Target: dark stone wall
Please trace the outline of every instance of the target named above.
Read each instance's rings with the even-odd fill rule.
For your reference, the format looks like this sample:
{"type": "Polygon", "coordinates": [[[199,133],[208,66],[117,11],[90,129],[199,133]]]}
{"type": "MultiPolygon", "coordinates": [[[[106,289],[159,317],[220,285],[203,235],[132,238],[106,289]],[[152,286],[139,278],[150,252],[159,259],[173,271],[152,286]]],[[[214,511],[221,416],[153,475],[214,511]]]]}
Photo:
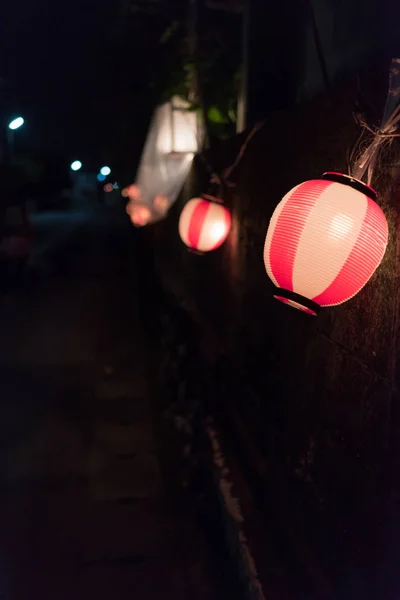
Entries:
{"type": "Polygon", "coordinates": [[[262,119],[273,110],[287,108],[315,96],[330,85],[335,85],[345,74],[357,72],[363,65],[373,63],[376,57],[398,55],[398,38],[395,28],[399,10],[393,0],[281,0],[277,3],[264,0],[249,0],[249,25],[247,38],[249,62],[248,114],[250,121],[262,119]]]}
{"type": "MultiPolygon", "coordinates": [[[[232,209],[233,224],[230,236],[221,249],[202,257],[187,251],[180,240],[177,229],[179,214],[187,198],[209,191],[203,161],[198,159],[181,198],[165,221],[156,225],[151,232],[156,272],[160,284],[191,317],[196,324],[203,359],[208,365],[213,397],[227,428],[238,429],[237,450],[251,456],[249,474],[253,467],[259,485],[259,506],[278,520],[298,546],[298,553],[313,573],[315,569],[324,576],[333,590],[332,597],[392,598],[400,543],[398,499],[399,463],[398,364],[399,263],[397,209],[400,185],[397,181],[398,145],[395,141],[382,154],[374,183],[390,226],[390,243],[382,264],[367,286],[352,300],[336,308],[324,309],[316,319],[279,303],[272,299],[273,286],[265,272],[262,255],[268,223],[276,204],[292,186],[330,170],[347,172],[347,159],[360,131],[352,115],[357,89],[351,80],[335,92],[334,98],[319,97],[295,110],[273,114],[252,140],[234,175],[237,186],[226,197],[226,204],[232,209]],[[304,559],[302,548],[308,548],[312,558],[304,559]]],[[[361,86],[372,112],[381,112],[386,88],[379,83],[384,67],[376,75],[370,73],[361,86]]],[[[247,133],[207,153],[207,158],[218,170],[230,165],[247,133]]]]}

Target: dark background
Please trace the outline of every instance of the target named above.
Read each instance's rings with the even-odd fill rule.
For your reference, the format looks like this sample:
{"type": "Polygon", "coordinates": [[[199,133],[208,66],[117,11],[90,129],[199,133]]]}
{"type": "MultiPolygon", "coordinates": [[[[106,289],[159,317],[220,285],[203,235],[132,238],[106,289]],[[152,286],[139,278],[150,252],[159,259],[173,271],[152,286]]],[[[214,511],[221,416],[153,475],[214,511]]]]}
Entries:
{"type": "MultiPolygon", "coordinates": [[[[309,2],[252,0],[247,42],[249,82],[248,130],[242,137],[217,135],[208,158],[218,172],[232,163],[254,120],[268,118],[265,126],[254,138],[235,175],[236,189],[225,198],[233,214],[233,229],[224,247],[203,258],[187,253],[177,234],[178,215],[186,199],[206,191],[209,182],[202,162],[198,159],[184,193],[165,221],[148,230],[149,246],[155,258],[146,275],[158,284],[158,296],[152,299],[155,312],[165,296],[192,316],[207,367],[215,406],[220,408],[226,430],[245,430],[259,458],[250,460],[249,476],[254,469],[260,511],[277,524],[278,537],[288,535],[302,569],[317,565],[338,598],[395,598],[399,555],[399,474],[398,351],[399,345],[398,144],[382,155],[373,183],[389,221],[391,241],[382,266],[360,295],[342,306],[326,310],[315,320],[271,300],[272,288],[262,263],[262,250],[270,214],[285,192],[299,182],[330,170],[347,171],[348,158],[360,132],[352,113],[361,109],[373,125],[379,123],[385,99],[390,58],[398,49],[398,9],[392,1],[313,2],[322,55],[318,50],[309,2]],[[314,558],[304,560],[305,548],[314,558]],[[323,77],[323,62],[329,78],[323,77]]],[[[167,93],[180,87],[186,71],[180,63],[186,28],[186,5],[182,2],[148,2],[149,10],[134,12],[125,3],[74,1],[60,8],[49,2],[30,3],[26,1],[2,6],[0,74],[5,80],[2,101],[3,118],[22,112],[27,122],[18,134],[18,147],[44,157],[55,156],[66,166],[76,157],[95,169],[104,161],[133,176],[153,108],[167,93]],[[159,43],[167,30],[168,43],[159,43]]],[[[200,45],[207,104],[225,111],[236,91],[233,76],[240,61],[241,13],[214,11],[202,4],[200,45]],[[220,73],[229,73],[229,94],[222,93],[220,73]],[[208,62],[222,44],[219,64],[208,62]],[[235,54],[233,66],[224,57],[235,54]]],[[[247,442],[237,432],[237,453],[248,454],[247,442]]]]}

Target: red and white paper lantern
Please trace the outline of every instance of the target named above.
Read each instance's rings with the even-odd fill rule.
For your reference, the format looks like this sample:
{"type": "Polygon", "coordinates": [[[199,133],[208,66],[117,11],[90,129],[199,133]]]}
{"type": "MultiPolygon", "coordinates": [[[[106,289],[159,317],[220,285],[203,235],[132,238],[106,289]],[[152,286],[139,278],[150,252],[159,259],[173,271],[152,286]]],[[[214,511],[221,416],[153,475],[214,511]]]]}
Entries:
{"type": "Polygon", "coordinates": [[[151,212],[147,206],[143,204],[130,202],[127,206],[127,213],[128,213],[132,223],[136,227],[142,227],[146,225],[150,222],[151,218],[151,212]]]}
{"type": "Polygon", "coordinates": [[[385,215],[376,202],[376,192],[368,186],[352,177],[335,173],[325,173],[321,179],[304,182],[289,191],[275,209],[269,225],[264,248],[264,263],[269,276],[277,288],[275,298],[305,312],[315,315],[320,307],[339,305],[356,295],[368,281],[379,265],[384,255],[388,241],[388,225],[385,215]]]}
{"type": "Polygon", "coordinates": [[[229,212],[225,206],[215,202],[211,202],[202,198],[193,198],[184,207],[180,216],[179,225],[179,231],[182,241],[190,248],[203,252],[214,250],[220,246],[225,240],[230,230],[231,224],[231,217],[229,212]]]}

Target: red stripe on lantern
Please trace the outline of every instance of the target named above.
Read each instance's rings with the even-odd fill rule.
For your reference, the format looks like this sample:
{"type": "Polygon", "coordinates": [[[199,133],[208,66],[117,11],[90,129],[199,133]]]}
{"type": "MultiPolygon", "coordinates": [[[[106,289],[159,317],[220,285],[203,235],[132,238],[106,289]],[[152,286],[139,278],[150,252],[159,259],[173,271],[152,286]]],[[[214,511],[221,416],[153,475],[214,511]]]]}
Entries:
{"type": "Polygon", "coordinates": [[[386,249],[388,230],[387,223],[379,206],[371,199],[367,197],[367,211],[359,235],[349,256],[335,279],[329,287],[312,300],[322,306],[332,306],[348,300],[358,293],[368,281],[381,261],[386,249]],[[369,235],[371,230],[375,231],[377,235],[373,236],[369,235]]]}
{"type": "Polygon", "coordinates": [[[276,223],[269,250],[269,256],[272,273],[278,284],[278,286],[287,290],[293,291],[293,275],[294,265],[298,244],[306,222],[307,218],[318,199],[327,187],[331,186],[333,182],[321,180],[312,180],[303,183],[292,192],[286,204],[283,208],[276,223]],[[294,206],[298,204],[298,211],[294,211],[294,206]]]}
{"type": "Polygon", "coordinates": [[[190,220],[188,232],[188,238],[189,244],[192,248],[197,249],[199,242],[202,230],[210,205],[210,203],[202,200],[197,205],[193,211],[190,220]]]}

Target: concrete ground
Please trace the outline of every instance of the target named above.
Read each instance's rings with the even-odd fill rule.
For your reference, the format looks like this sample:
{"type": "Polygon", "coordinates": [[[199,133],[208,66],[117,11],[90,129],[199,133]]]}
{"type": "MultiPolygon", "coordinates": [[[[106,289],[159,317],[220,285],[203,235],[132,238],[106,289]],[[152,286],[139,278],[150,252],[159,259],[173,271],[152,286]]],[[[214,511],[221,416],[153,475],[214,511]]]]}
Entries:
{"type": "Polygon", "coordinates": [[[34,261],[37,266],[44,255],[46,267],[35,282],[26,289],[2,293],[0,300],[0,599],[15,600],[76,600],[92,598],[97,600],[218,599],[233,597],[219,576],[214,553],[196,524],[176,512],[166,495],[152,422],[148,361],[148,344],[141,319],[137,292],[141,283],[136,266],[141,259],[133,231],[122,211],[101,208],[83,215],[79,213],[74,223],[63,223],[63,217],[41,221],[57,240],[56,229],[69,231],[61,244],[54,244],[40,235],[34,261]]]}

